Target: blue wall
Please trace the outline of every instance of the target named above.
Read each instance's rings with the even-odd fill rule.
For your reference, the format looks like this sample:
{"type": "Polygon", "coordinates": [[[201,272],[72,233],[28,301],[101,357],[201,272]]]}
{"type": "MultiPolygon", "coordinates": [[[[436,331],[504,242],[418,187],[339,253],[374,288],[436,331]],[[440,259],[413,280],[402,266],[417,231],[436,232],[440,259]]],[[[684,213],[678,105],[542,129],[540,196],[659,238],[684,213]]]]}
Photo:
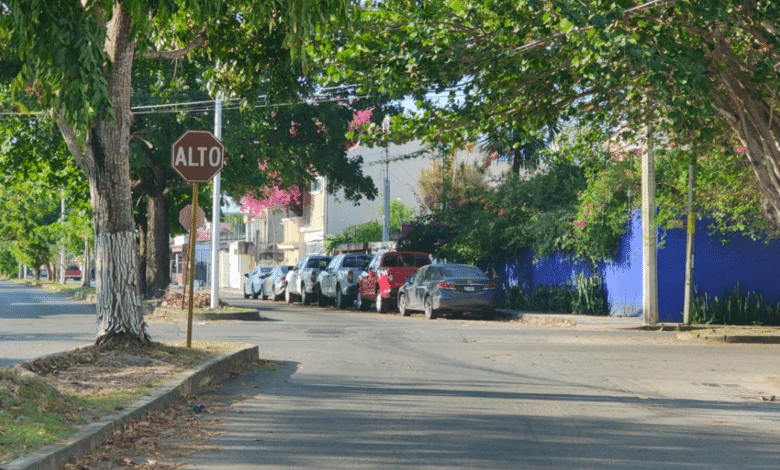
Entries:
{"type": "MultiPolygon", "coordinates": [[[[723,298],[739,282],[741,292],[754,291],[761,292],[765,300],[774,303],[780,302],[780,241],[765,243],[738,235],[730,235],[724,245],[720,236],[710,236],[707,227],[708,221],[698,221],[695,238],[694,284],[699,294],[707,293],[711,297],[723,298]]],[[[623,238],[615,261],[597,266],[606,287],[612,315],[629,316],[642,315],[642,258],[641,221],[638,215],[634,215],[623,238]]],[[[659,239],[663,241],[663,248],[658,250],[658,271],[659,321],[664,322],[682,322],[683,318],[686,236],[686,229],[674,229],[659,232],[659,239]]],[[[509,286],[530,289],[539,284],[554,285],[573,280],[575,275],[588,270],[585,265],[574,263],[570,257],[558,255],[533,262],[533,253],[528,253],[505,264],[503,271],[499,273],[509,286]]]]}

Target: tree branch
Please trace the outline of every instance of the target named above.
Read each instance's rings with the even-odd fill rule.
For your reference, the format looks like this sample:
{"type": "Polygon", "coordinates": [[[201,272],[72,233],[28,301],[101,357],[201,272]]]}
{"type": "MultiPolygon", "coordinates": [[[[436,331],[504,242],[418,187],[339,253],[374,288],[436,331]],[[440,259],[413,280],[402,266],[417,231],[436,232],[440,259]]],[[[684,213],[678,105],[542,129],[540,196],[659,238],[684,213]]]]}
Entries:
{"type": "Polygon", "coordinates": [[[142,57],[146,59],[159,60],[174,60],[186,58],[189,54],[191,52],[207,40],[206,30],[204,29],[186,46],[181,49],[169,51],[147,51],[142,54],[142,57]]]}

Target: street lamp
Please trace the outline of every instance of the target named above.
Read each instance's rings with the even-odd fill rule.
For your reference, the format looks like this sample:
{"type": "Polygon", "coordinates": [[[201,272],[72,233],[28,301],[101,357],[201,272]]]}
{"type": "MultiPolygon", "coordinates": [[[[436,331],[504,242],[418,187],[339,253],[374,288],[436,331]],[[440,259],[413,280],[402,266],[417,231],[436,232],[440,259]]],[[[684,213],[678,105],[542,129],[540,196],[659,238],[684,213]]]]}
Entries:
{"type": "Polygon", "coordinates": [[[386,140],[385,143],[385,164],[384,197],[384,212],[383,235],[383,242],[389,242],[389,231],[390,195],[389,168],[389,136],[391,121],[389,115],[385,115],[382,122],[382,131],[385,135],[386,140]]]}

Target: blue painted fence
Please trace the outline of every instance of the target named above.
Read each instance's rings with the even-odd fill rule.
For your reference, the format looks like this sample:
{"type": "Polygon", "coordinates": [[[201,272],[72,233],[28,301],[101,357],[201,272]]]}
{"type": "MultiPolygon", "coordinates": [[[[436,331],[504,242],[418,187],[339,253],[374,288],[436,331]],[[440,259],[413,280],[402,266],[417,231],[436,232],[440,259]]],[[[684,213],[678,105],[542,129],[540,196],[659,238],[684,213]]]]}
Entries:
{"type": "MultiPolygon", "coordinates": [[[[754,291],[761,292],[765,300],[774,303],[780,302],[780,241],[762,242],[739,235],[729,235],[725,244],[720,236],[710,236],[707,228],[708,222],[699,220],[697,224],[695,240],[694,284],[699,294],[705,293],[721,299],[739,283],[741,292],[754,291]]],[[[642,315],[642,260],[641,219],[635,215],[629,222],[629,228],[623,238],[615,262],[601,264],[595,268],[604,281],[612,315],[629,316],[642,315]]],[[[659,239],[663,239],[663,248],[658,249],[658,271],[659,321],[664,322],[683,322],[686,229],[672,229],[659,232],[659,239]]],[[[532,251],[505,263],[499,275],[507,286],[531,289],[537,285],[554,285],[574,280],[577,273],[591,274],[587,266],[573,261],[570,257],[559,255],[534,261],[532,251]]]]}

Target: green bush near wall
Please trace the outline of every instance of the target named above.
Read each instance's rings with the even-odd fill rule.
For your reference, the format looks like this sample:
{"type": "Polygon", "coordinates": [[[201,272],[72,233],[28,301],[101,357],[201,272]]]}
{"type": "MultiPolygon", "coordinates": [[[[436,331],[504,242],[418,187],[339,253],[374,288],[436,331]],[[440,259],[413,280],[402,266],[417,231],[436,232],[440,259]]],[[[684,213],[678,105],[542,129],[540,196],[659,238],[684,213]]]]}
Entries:
{"type": "Polygon", "coordinates": [[[610,313],[603,281],[600,276],[591,276],[587,277],[583,274],[578,274],[573,282],[571,281],[555,285],[538,285],[530,290],[517,287],[506,289],[505,308],[516,310],[540,312],[545,313],[567,313],[593,315],[606,315],[610,313]]]}
{"type": "Polygon", "coordinates": [[[764,300],[763,295],[756,291],[741,292],[739,283],[737,283],[732,291],[725,291],[722,301],[717,296],[711,297],[707,294],[699,294],[695,288],[691,307],[691,322],[698,324],[750,325],[780,326],[780,303],[773,304],[764,300]]]}

